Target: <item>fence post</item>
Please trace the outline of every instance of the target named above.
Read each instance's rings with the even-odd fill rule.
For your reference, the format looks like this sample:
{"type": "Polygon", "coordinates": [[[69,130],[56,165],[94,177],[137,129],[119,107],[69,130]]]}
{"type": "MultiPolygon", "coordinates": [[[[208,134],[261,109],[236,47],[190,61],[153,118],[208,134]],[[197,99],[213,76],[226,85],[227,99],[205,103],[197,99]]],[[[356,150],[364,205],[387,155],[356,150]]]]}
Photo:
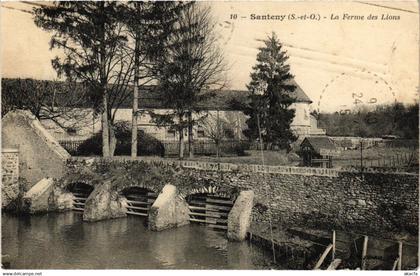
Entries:
{"type": "Polygon", "coordinates": [[[399,260],[398,263],[398,270],[401,270],[402,268],[402,243],[401,241],[399,242],[398,251],[399,260]]]}
{"type": "Polygon", "coordinates": [[[362,253],[362,257],[361,270],[365,270],[366,261],[365,259],[367,254],[368,240],[368,236],[364,236],[363,246],[362,253]]]}
{"type": "Polygon", "coordinates": [[[335,258],[336,244],[336,233],[334,229],[332,232],[332,247],[333,245],[332,250],[332,260],[333,262],[335,258]]]}

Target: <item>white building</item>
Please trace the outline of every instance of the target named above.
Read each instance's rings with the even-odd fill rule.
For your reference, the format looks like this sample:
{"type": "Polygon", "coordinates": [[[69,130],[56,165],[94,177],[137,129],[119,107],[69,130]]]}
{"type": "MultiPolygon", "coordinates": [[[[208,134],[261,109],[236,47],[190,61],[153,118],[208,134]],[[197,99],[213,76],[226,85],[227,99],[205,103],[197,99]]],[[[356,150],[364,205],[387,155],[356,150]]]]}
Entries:
{"type": "MultiPolygon", "coordinates": [[[[231,129],[226,135],[233,139],[245,139],[242,132],[246,127],[246,117],[243,112],[232,108],[232,102],[236,101],[242,103],[247,101],[248,91],[232,90],[224,90],[215,93],[217,94],[202,105],[202,111],[198,116],[206,116],[202,123],[194,126],[193,133],[194,139],[202,140],[209,139],[208,134],[217,118],[231,129]]],[[[318,128],[316,118],[310,114],[310,105],[312,101],[301,88],[298,84],[293,81],[293,83],[296,87],[295,91],[290,95],[296,100],[291,106],[295,111],[295,115],[291,127],[295,134],[299,136],[299,140],[303,140],[303,137],[325,135],[325,131],[318,128]]],[[[140,92],[139,104],[140,114],[138,120],[138,127],[148,133],[160,140],[178,140],[178,134],[166,127],[158,127],[152,121],[148,112],[152,111],[156,113],[164,113],[168,111],[162,104],[152,90],[140,92]]],[[[87,109],[79,110],[86,113],[83,120],[79,120],[75,122],[63,120],[61,123],[69,128],[66,130],[51,121],[43,121],[44,126],[58,139],[67,139],[71,137],[80,139],[87,138],[101,129],[100,118],[94,118],[92,112],[87,109]]],[[[130,124],[132,119],[131,99],[128,99],[116,113],[115,117],[115,121],[126,121],[130,124]]],[[[185,130],[185,140],[188,136],[185,130]]]]}

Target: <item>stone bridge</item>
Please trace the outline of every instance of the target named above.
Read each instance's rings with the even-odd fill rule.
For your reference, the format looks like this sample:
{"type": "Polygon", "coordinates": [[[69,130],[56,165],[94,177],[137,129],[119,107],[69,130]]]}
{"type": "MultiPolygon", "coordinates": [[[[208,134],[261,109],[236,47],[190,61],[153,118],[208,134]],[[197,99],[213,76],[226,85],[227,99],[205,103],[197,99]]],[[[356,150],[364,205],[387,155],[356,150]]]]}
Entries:
{"type": "Polygon", "coordinates": [[[228,238],[232,240],[244,240],[250,224],[253,204],[253,192],[248,189],[239,189],[222,182],[218,182],[214,175],[201,178],[197,178],[185,173],[183,168],[165,164],[161,162],[150,163],[139,161],[105,161],[101,159],[73,159],[68,162],[66,171],[64,176],[58,179],[44,179],[33,186],[24,198],[26,212],[32,213],[51,211],[67,211],[71,210],[83,212],[83,221],[94,221],[123,217],[128,214],[148,216],[148,226],[150,230],[158,231],[174,227],[178,227],[188,224],[192,221],[201,221],[205,223],[212,223],[211,227],[226,229],[228,234],[228,238]],[[202,200],[198,204],[190,207],[191,201],[202,200]],[[191,212],[191,208],[204,210],[201,212],[191,212]]]}

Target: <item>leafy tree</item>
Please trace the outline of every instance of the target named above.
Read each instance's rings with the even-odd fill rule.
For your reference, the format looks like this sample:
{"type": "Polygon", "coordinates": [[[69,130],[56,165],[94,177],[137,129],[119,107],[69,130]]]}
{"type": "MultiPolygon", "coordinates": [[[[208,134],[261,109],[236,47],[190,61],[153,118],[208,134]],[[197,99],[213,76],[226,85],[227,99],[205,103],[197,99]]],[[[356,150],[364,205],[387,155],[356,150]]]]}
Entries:
{"type": "Polygon", "coordinates": [[[127,39],[123,32],[123,25],[118,15],[118,2],[100,1],[60,1],[51,6],[45,6],[34,9],[36,25],[53,33],[50,43],[51,47],[63,50],[65,57],[56,57],[52,62],[53,67],[56,71],[59,77],[63,77],[70,81],[81,82],[89,88],[89,92],[95,111],[101,113],[103,157],[112,156],[115,149],[116,140],[112,125],[118,106],[129,96],[127,87],[131,76],[133,60],[129,58],[126,45],[127,39]]]}
{"type": "Polygon", "coordinates": [[[290,129],[290,125],[294,117],[294,110],[288,107],[294,102],[294,98],[289,95],[297,88],[289,82],[293,79],[293,75],[289,72],[291,67],[287,64],[288,57],[275,33],[262,41],[265,47],[260,47],[257,56],[257,63],[253,68],[251,75],[251,81],[247,87],[251,93],[250,98],[250,104],[245,109],[245,114],[250,116],[247,122],[248,128],[243,133],[250,139],[259,139],[260,134],[263,142],[269,145],[275,145],[282,149],[290,149],[290,144],[297,139],[290,129]]]}
{"type": "Polygon", "coordinates": [[[199,104],[214,94],[203,91],[208,89],[213,90],[220,89],[226,84],[223,75],[225,68],[223,56],[217,44],[217,39],[214,32],[215,26],[210,15],[210,8],[201,3],[192,2],[184,8],[175,24],[175,29],[170,38],[159,62],[159,86],[160,96],[164,106],[170,109],[166,114],[151,113],[153,121],[160,126],[168,126],[179,133],[179,157],[183,159],[184,145],[184,130],[188,128],[189,136],[189,153],[191,157],[193,153],[192,141],[193,125],[203,119],[199,115],[201,109],[199,104]]]}

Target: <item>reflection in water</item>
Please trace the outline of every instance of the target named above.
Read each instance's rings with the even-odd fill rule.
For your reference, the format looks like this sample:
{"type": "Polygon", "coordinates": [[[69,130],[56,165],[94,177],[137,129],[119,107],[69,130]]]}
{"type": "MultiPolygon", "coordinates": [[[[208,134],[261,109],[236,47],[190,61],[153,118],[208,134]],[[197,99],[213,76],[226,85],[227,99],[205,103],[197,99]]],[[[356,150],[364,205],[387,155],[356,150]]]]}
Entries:
{"type": "Polygon", "coordinates": [[[18,217],[7,214],[2,214],[2,252],[11,256],[11,268],[40,269],[77,269],[114,269],[118,268],[123,269],[262,269],[277,268],[270,263],[271,257],[268,252],[244,242],[240,243],[230,242],[226,240],[224,232],[218,232],[199,225],[190,225],[160,232],[152,232],[147,230],[144,219],[137,217],[132,217],[89,223],[83,222],[80,214],[69,212],[57,214],[52,213],[38,216],[23,216],[18,217]]]}

